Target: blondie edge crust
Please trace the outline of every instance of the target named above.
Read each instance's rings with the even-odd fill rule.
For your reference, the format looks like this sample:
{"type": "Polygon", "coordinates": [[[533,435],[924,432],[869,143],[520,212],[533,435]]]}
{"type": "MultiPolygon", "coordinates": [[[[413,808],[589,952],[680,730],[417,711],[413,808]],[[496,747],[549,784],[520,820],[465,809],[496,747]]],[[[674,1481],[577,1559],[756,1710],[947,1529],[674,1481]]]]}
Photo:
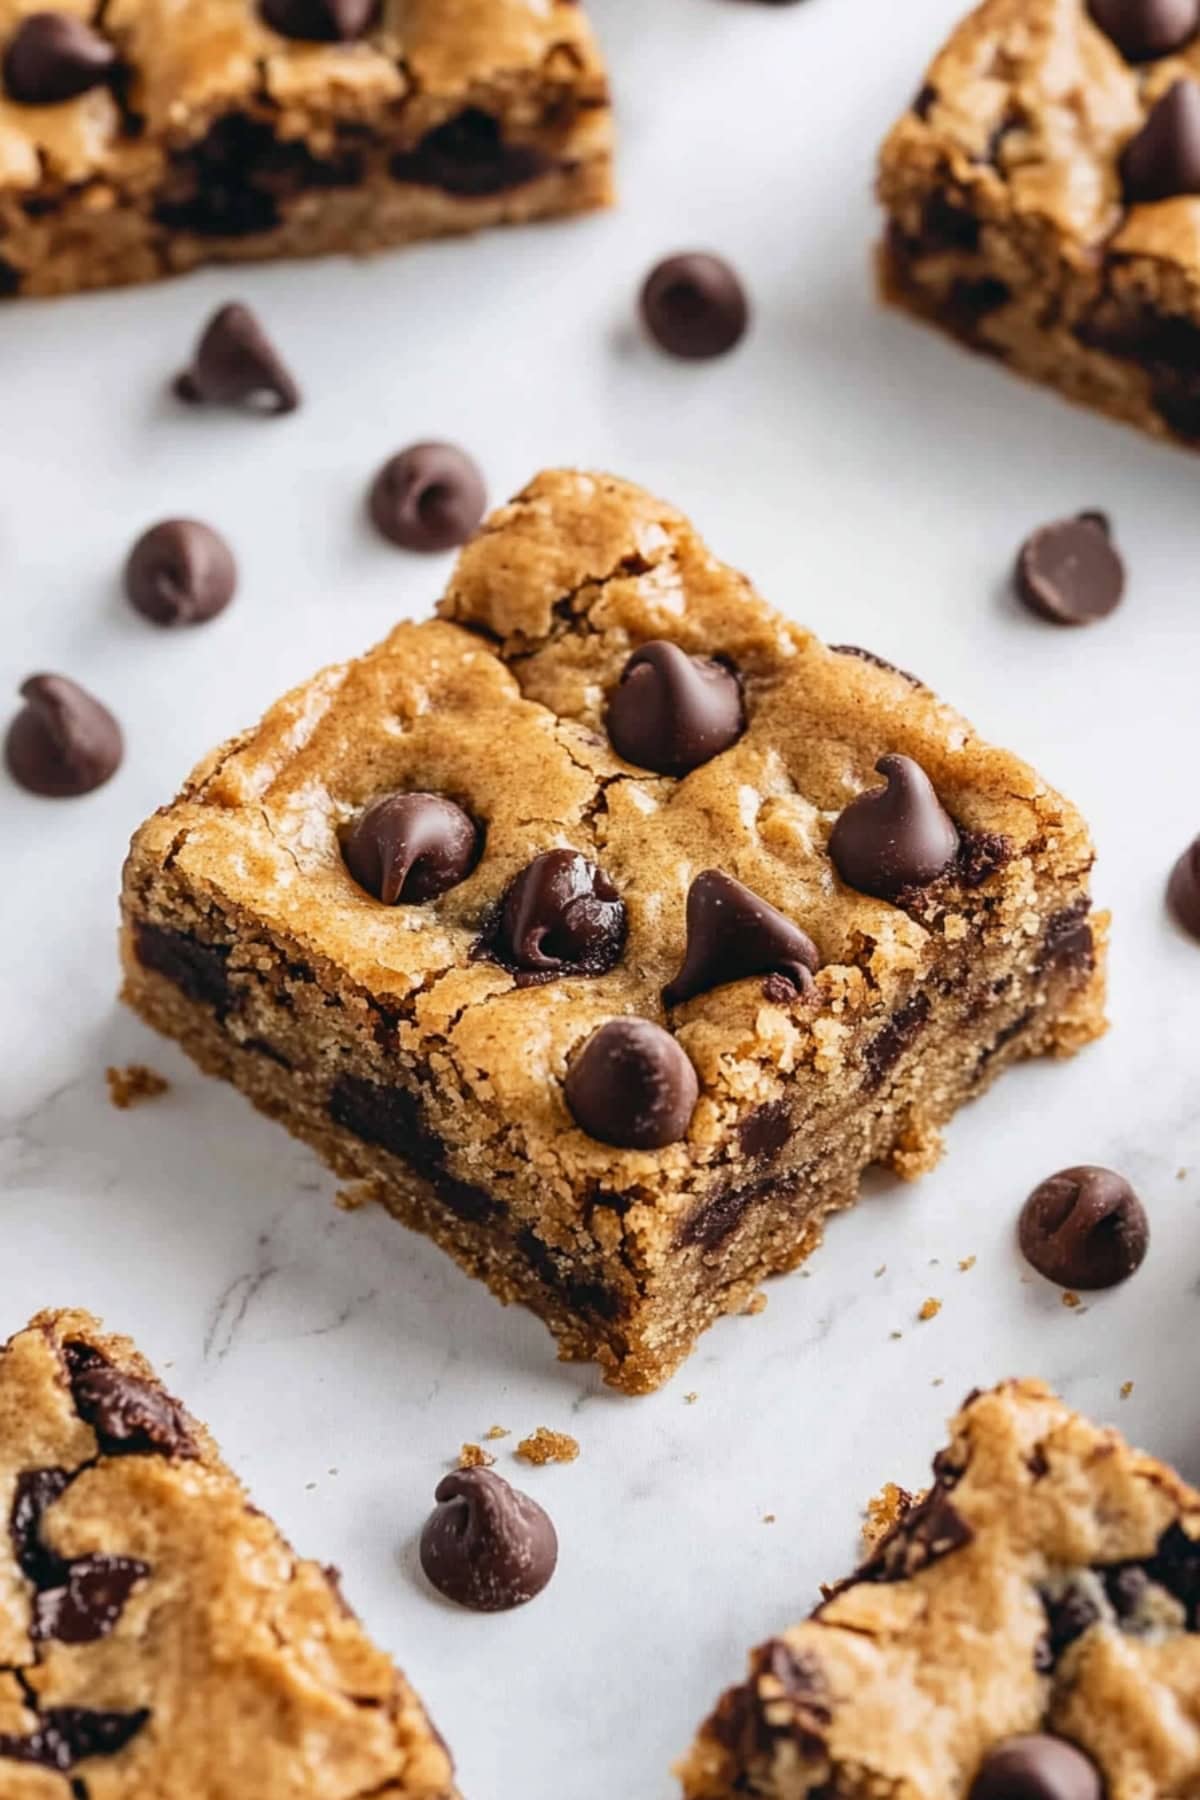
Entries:
{"type": "Polygon", "coordinates": [[[0,1666],[0,1794],[11,1800],[216,1800],[236,1794],[248,1800],[456,1800],[451,1759],[412,1689],[384,1654],[371,1644],[340,1593],[335,1572],[297,1558],[222,1461],[207,1431],[166,1394],[130,1340],[109,1334],[85,1311],[41,1312],[0,1351],[0,1666]]]}
{"type": "Polygon", "coordinates": [[[179,797],[134,836],[122,897],[125,997],[144,1018],[316,1148],[331,1166],[438,1243],[503,1299],[529,1304],[554,1331],[563,1357],[600,1360],[611,1383],[635,1393],[659,1386],[715,1317],[744,1308],[765,1276],[802,1262],[873,1162],[913,1177],[937,1159],[941,1123],[1019,1057],[1073,1051],[1102,1031],[1104,919],[1090,914],[1091,843],[1079,814],[1015,757],[986,745],[922,684],[855,649],[831,650],[769,609],[745,580],[711,555],[682,516],[638,488],[607,477],[553,470],[496,513],[462,555],[435,622],[402,625],[363,659],[326,670],[198,767],[179,797]],[[916,760],[939,796],[953,854],[938,878],[883,901],[847,886],[831,863],[827,842],[888,751],[916,760]],[[741,695],[738,738],[685,774],[660,774],[619,757],[608,737],[623,669],[671,657],[741,695]],[[419,792],[478,823],[480,847],[439,898],[384,906],[349,873],[345,836],[383,796],[419,792]],[[579,1094],[584,1055],[613,1021],[628,1021],[667,1063],[652,1070],[653,1132],[599,1142],[579,1094]],[[548,858],[591,883],[582,915],[610,930],[601,959],[520,961],[508,927],[548,858]],[[741,919],[715,979],[679,977],[704,937],[689,913],[729,891],[745,893],[802,958],[758,955],[761,935],[741,919]]]}
{"type": "MultiPolygon", "coordinates": [[[[272,28],[280,13],[319,14],[329,0],[141,0],[66,0],[58,12],[84,24],[112,57],[112,67],[87,91],[40,104],[18,99],[0,77],[0,296],[45,295],[149,280],[210,262],[370,251],[449,233],[585,210],[611,201],[611,119],[603,65],[582,8],[573,0],[394,0],[359,7],[364,29],[344,42],[308,41],[272,28]]],[[[35,0],[0,0],[0,67],[28,16],[43,9],[35,0]]]]}

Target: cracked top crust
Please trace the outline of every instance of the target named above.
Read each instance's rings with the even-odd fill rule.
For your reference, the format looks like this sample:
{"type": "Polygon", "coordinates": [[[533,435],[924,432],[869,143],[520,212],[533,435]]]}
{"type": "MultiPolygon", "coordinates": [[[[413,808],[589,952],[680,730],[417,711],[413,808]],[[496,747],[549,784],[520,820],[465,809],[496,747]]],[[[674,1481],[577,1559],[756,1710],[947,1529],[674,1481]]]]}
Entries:
{"type": "Polygon", "coordinates": [[[451,1761],[413,1692],[352,1616],[329,1573],[295,1555],[222,1462],[208,1433],[165,1395],[131,1342],[108,1334],[84,1311],[41,1313],[0,1352],[0,1789],[6,1800],[68,1800],[79,1780],[91,1800],[175,1800],[236,1793],[269,1800],[454,1800],[451,1761]],[[144,1421],[149,1407],[149,1433],[115,1441],[128,1422],[144,1421]],[[65,1590],[86,1622],[66,1623],[65,1590]]]}
{"type": "Polygon", "coordinates": [[[935,1466],[935,1486],[859,1571],[804,1623],[754,1653],[749,1683],[727,1694],[680,1771],[689,1800],[753,1791],[794,1800],[811,1793],[907,1800],[962,1800],[987,1749],[1011,1736],[1048,1730],[1082,1747],[1100,1765],[1108,1800],[1194,1800],[1200,1788],[1200,1496],[1169,1469],[1073,1413],[1039,1383],[1023,1380],[969,1400],[935,1466]]]}
{"type": "Polygon", "coordinates": [[[1079,814],[1015,757],[981,743],[963,719],[910,678],[857,654],[833,651],[768,608],[745,579],[711,556],[683,516],[636,487],[603,475],[546,472],[492,518],[462,556],[435,622],[401,625],[365,658],[327,670],[274,706],[259,726],[200,765],[178,801],[142,827],[132,846],[126,890],[135,911],[158,886],[279,937],[331,985],[380,1003],[395,1026],[395,1048],[435,1089],[472,1107],[470,1131],[448,1118],[457,1174],[467,1181],[486,1167],[489,1141],[529,1160],[568,1208],[588,1182],[619,1189],[650,1181],[664,1209],[673,1206],[671,1175],[715,1158],[734,1123],[804,1065],[834,1069],[860,1014],[887,1016],[943,951],[982,919],[1021,956],[1044,927],[1047,893],[1078,897],[1093,855],[1079,814]],[[670,1025],[699,1072],[702,1094],[687,1142],[656,1153],[612,1149],[575,1128],[561,1096],[568,1058],[604,1021],[631,1011],[662,1021],[661,991],[683,958],[687,888],[698,871],[714,866],[733,876],[809,933],[824,965],[803,1005],[773,1004],[757,979],[726,985],[671,1010],[670,1025]],[[678,781],[636,769],[615,755],[601,727],[604,699],[632,650],[656,636],[735,663],[743,681],[749,727],[734,746],[678,781]],[[523,987],[476,948],[510,880],[539,853],[557,846],[579,849],[610,876],[628,908],[628,941],[609,972],[523,987]],[[837,878],[825,846],[836,815],[877,778],[876,759],[897,749],[920,761],[982,865],[970,878],[944,880],[906,909],[849,890],[837,878]],[[457,801],[487,830],[482,857],[467,879],[428,905],[384,907],[353,882],[339,848],[338,830],[378,797],[403,789],[432,790],[457,801]]]}

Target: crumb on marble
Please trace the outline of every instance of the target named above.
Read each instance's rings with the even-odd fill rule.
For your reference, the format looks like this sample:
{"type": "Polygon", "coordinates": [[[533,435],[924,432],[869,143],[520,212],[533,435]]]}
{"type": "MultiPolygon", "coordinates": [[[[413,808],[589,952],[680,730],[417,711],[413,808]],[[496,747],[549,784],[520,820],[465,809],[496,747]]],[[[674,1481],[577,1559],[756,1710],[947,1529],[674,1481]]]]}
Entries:
{"type": "Polygon", "coordinates": [[[1176,1179],[1181,1181],[1187,1178],[1188,1171],[1186,1167],[1182,1167],[1177,1172],[1176,1179]]]}
{"type": "Polygon", "coordinates": [[[930,1385],[935,1388],[941,1387],[944,1383],[945,1378],[941,1377],[933,1378],[930,1385]]]}
{"type": "Polygon", "coordinates": [[[683,1397],[685,1404],[692,1405],[696,1403],[699,1397],[697,1392],[694,1391],[685,1393],[683,1397]]]}
{"type": "Polygon", "coordinates": [[[335,1195],[335,1205],[341,1210],[349,1212],[359,1210],[374,1202],[376,1196],[366,1181],[352,1183],[338,1189],[335,1195]]]}
{"type": "Polygon", "coordinates": [[[513,1454],[520,1460],[539,1466],[551,1463],[571,1463],[579,1456],[580,1448],[576,1439],[568,1434],[552,1431],[545,1427],[539,1427],[531,1435],[519,1441],[513,1454]]]}
{"type": "Polygon", "coordinates": [[[768,1297],[760,1288],[749,1300],[744,1310],[745,1316],[756,1316],[760,1314],[768,1307],[768,1297]]]}
{"type": "Polygon", "coordinates": [[[1068,1290],[1063,1293],[1061,1302],[1063,1306],[1072,1309],[1079,1309],[1083,1305],[1079,1294],[1072,1290],[1068,1290]]]}
{"type": "Polygon", "coordinates": [[[776,1515],[773,1513],[767,1513],[763,1515],[762,1522],[765,1524],[774,1524],[776,1521],[776,1515]]]}
{"type": "Polygon", "coordinates": [[[959,1259],[958,1266],[960,1272],[968,1272],[973,1269],[978,1259],[974,1253],[964,1258],[959,1259]]]}
{"type": "Polygon", "coordinates": [[[485,1441],[497,1441],[505,1438],[511,1435],[510,1430],[497,1424],[493,1424],[484,1434],[485,1441]]]}
{"type": "Polygon", "coordinates": [[[899,1330],[893,1330],[889,1335],[892,1340],[895,1341],[902,1339],[903,1333],[899,1330]]]}
{"type": "Polygon", "coordinates": [[[929,1321],[936,1317],[942,1309],[942,1300],[932,1296],[926,1299],[919,1310],[918,1317],[921,1321],[929,1321]]]}
{"type": "Polygon", "coordinates": [[[496,1459],[478,1444],[471,1442],[464,1442],[460,1449],[457,1466],[461,1469],[486,1468],[494,1465],[496,1459]]]}
{"type": "Polygon", "coordinates": [[[887,1267],[886,1263],[879,1266],[874,1273],[875,1278],[878,1279],[886,1273],[887,1267]]]}
{"type": "Polygon", "coordinates": [[[1121,1384],[1119,1392],[1119,1397],[1123,1400],[1128,1399],[1134,1391],[1134,1380],[1128,1380],[1121,1384]]]}
{"type": "Polygon", "coordinates": [[[123,1067],[109,1066],[106,1071],[110,1102],[117,1110],[126,1110],[142,1102],[159,1097],[169,1089],[169,1082],[155,1071],[140,1063],[132,1063],[123,1067]]]}
{"type": "Polygon", "coordinates": [[[913,1494],[898,1484],[889,1482],[867,1502],[861,1534],[864,1550],[868,1553],[909,1514],[915,1502],[913,1494]]]}

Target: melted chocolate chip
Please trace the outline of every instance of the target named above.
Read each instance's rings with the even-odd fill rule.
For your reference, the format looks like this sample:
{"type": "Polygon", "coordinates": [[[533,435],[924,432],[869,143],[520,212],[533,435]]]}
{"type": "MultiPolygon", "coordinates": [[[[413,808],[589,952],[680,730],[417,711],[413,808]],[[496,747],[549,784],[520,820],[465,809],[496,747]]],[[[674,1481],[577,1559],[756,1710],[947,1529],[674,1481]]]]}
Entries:
{"type": "Polygon", "coordinates": [[[121,728],[107,708],[71,680],[50,673],[28,677],[19,690],[25,704],[12,720],[5,742],[5,758],[12,778],[29,792],[52,798],[79,797],[103,785],[119,768],[124,750],[121,728]]]}
{"type": "Polygon", "coordinates": [[[130,603],[142,616],[159,625],[198,624],[217,616],[230,602],[237,586],[237,570],[233,555],[224,539],[208,525],[189,519],[168,519],[148,529],[134,544],[124,568],[124,588],[130,603]]]}
{"type": "Polygon", "coordinates": [[[595,1032],[569,1066],[564,1088],[567,1105],[578,1126],[597,1141],[623,1148],[650,1150],[671,1145],[685,1138],[700,1091],[695,1068],[677,1041],[659,1025],[643,1018],[627,1017],[610,1021],[595,1032]]]}
{"type": "Polygon", "coordinates": [[[629,658],[609,702],[606,724],[610,740],[618,755],[638,767],[679,777],[707,762],[736,742],[746,728],[742,697],[738,676],[722,662],[690,655],[666,640],[654,640],[644,645],[629,658]]]}
{"type": "Polygon", "coordinates": [[[48,10],[26,14],[16,28],[5,49],[2,68],[4,85],[8,98],[21,104],[44,105],[65,102],[109,81],[118,63],[113,45],[83,19],[72,14],[48,10]]]}
{"type": "Polygon", "coordinates": [[[993,1747],[986,1755],[969,1791],[968,1800],[1102,1800],[1103,1784],[1098,1769],[1084,1753],[1066,1740],[1042,1734],[1013,1737],[993,1747]]]}
{"type": "Polygon", "coordinates": [[[1087,513],[1041,527],[1026,540],[1018,555],[1014,579],[1018,595],[1028,608],[1051,623],[1067,626],[1087,625],[1112,613],[1121,601],[1125,586],[1124,564],[1111,540],[1108,523],[1101,514],[1087,513]]]}
{"type": "Polygon", "coordinates": [[[1089,971],[1095,967],[1095,947],[1094,936],[1088,917],[1091,907],[1090,898],[1082,898],[1052,915],[1046,924],[1039,967],[1089,971]]]}
{"type": "Polygon", "coordinates": [[[134,1587],[151,1573],[148,1565],[133,1558],[95,1554],[75,1560],[67,1567],[64,1585],[41,1590],[35,1598],[31,1636],[36,1640],[52,1640],[75,1645],[94,1642],[111,1634],[134,1587]]]}
{"type": "Polygon", "coordinates": [[[960,847],[956,827],[941,806],[929,778],[915,761],[903,755],[889,754],[877,761],[876,770],[885,777],[886,787],[865,792],[847,806],[836,821],[829,840],[829,852],[840,877],[849,887],[881,899],[895,900],[909,887],[924,887],[952,868],[960,847]]]}
{"type": "Polygon", "coordinates": [[[897,675],[916,689],[926,686],[918,677],[875,653],[860,646],[847,644],[829,645],[831,653],[855,658],[866,662],[886,672],[897,675]]]}
{"type": "Polygon", "coordinates": [[[115,1755],[127,1745],[147,1723],[151,1715],[147,1708],[128,1713],[106,1712],[77,1707],[57,1707],[40,1712],[37,1730],[25,1737],[0,1732],[0,1759],[8,1759],[66,1773],[86,1758],[115,1755]]]}
{"type": "Polygon", "coordinates": [[[443,796],[421,792],[394,794],[375,803],[342,833],[341,844],[346,865],[359,885],[386,905],[417,905],[433,900],[465,880],[478,862],[483,840],[480,828],[460,806],[443,796]]]}
{"type": "Polygon", "coordinates": [[[261,12],[266,24],[282,35],[295,40],[325,43],[349,42],[363,37],[373,26],[379,13],[380,0],[260,0],[261,12]]]}
{"type": "Polygon", "coordinates": [[[1028,1198],[1021,1212],[1019,1227],[1020,1246],[1028,1261],[1043,1275],[1065,1288],[1091,1290],[1109,1288],[1129,1278],[1143,1263],[1149,1244],[1149,1222],[1143,1205],[1125,1178],[1111,1171],[1090,1165],[1067,1169],[1043,1181],[1028,1198]]]}
{"type": "Polygon", "coordinates": [[[1089,11],[1095,22],[1130,62],[1150,61],[1182,48],[1200,31],[1200,0],[1089,0],[1089,11]]]}
{"type": "Polygon", "coordinates": [[[493,1222],[505,1213],[505,1203],[481,1188],[461,1181],[446,1170],[446,1146],[425,1122],[418,1100],[404,1089],[385,1086],[351,1076],[342,1076],[333,1084],[327,1110],[333,1122],[368,1143],[375,1144],[402,1159],[433,1186],[439,1199],[457,1216],[473,1223],[493,1222]]]}
{"type": "Polygon", "coordinates": [[[931,1004],[928,994],[919,989],[894,1012],[891,1018],[878,1034],[866,1045],[863,1055],[868,1074],[868,1086],[878,1087],[904,1052],[913,1044],[928,1020],[931,1004]]]}
{"type": "Polygon", "coordinates": [[[753,975],[781,976],[798,995],[808,991],[821,959],[811,939],[788,918],[729,875],[712,869],[701,872],[692,883],[687,897],[687,940],[684,961],[674,980],[663,991],[664,1006],[674,1006],[714,988],[753,975]]]}
{"type": "Polygon", "coordinates": [[[1197,838],[1179,857],[1171,873],[1167,893],[1168,905],[1177,922],[1190,935],[1200,941],[1200,838],[1197,838]]]}
{"type": "Polygon", "coordinates": [[[711,359],[727,353],[744,337],[750,314],[745,290],[735,270],[721,258],[700,252],[673,256],[659,263],[647,277],[640,295],[641,317],[658,346],[676,357],[689,360],[711,359]]]}
{"type": "Polygon", "coordinates": [[[421,1566],[433,1586],[447,1598],[471,1610],[486,1612],[509,1610],[531,1600],[546,1587],[557,1565],[558,1545],[553,1522],[538,1504],[489,1470],[478,1468],[458,1471],[442,1479],[435,1492],[437,1506],[424,1527],[420,1542],[421,1566]]]}
{"type": "Polygon", "coordinates": [[[1038,1658],[1038,1665],[1044,1673],[1054,1668],[1064,1651],[1101,1618],[1100,1609],[1093,1598],[1078,1585],[1069,1585],[1056,1594],[1042,1593],[1041,1598],[1047,1621],[1047,1629],[1038,1658]]]}
{"type": "Polygon", "coordinates": [[[396,545],[414,552],[436,553],[463,546],[476,531],[486,510],[486,488],[478,465],[457,446],[439,442],[419,442],[390,458],[376,475],[368,496],[368,514],[381,535],[396,545]]]}
{"type": "Polygon", "coordinates": [[[792,1119],[789,1107],[784,1101],[767,1102],[756,1108],[740,1122],[737,1129],[741,1153],[749,1160],[771,1160],[781,1152],[792,1135],[792,1119]]]}
{"type": "Polygon", "coordinates": [[[10,1513],[9,1530],[15,1558],[22,1573],[40,1589],[52,1586],[62,1580],[66,1566],[61,1559],[45,1547],[41,1538],[41,1522],[44,1515],[70,1484],[72,1477],[66,1470],[58,1467],[47,1467],[23,1472],[18,1476],[10,1513]]]}
{"type": "Polygon", "coordinates": [[[784,1639],[773,1639],[754,1652],[750,1681],[725,1695],[712,1722],[713,1735],[743,1763],[772,1751],[776,1745],[790,1741],[804,1759],[816,1759],[828,1754],[828,1730],[833,1718],[833,1698],[824,1670],[811,1651],[795,1651],[784,1639]]]}
{"type": "Polygon", "coordinates": [[[780,1207],[799,1190],[799,1182],[771,1176],[741,1185],[723,1185],[708,1196],[684,1221],[677,1234],[677,1242],[682,1248],[695,1245],[708,1252],[714,1251],[740,1228],[747,1214],[756,1206],[768,1200],[780,1207]]]}
{"type": "Polygon", "coordinates": [[[192,1001],[211,1006],[222,1015],[231,1008],[235,998],[227,972],[228,946],[205,943],[188,933],[176,931],[140,919],[134,922],[134,950],[141,964],[171,981],[192,1001]]]}
{"type": "Polygon", "coordinates": [[[414,148],[396,153],[388,166],[394,181],[429,186],[458,197],[481,198],[507,192],[540,177],[554,166],[552,158],[533,145],[507,143],[499,119],[477,108],[468,108],[424,135],[414,148]]]}
{"type": "Polygon", "coordinates": [[[613,967],[621,956],[626,934],[626,909],[614,884],[603,871],[575,850],[559,849],[540,854],[509,884],[490,949],[508,967],[544,980],[563,975],[597,975],[613,967]]]}
{"type": "Polygon", "coordinates": [[[1125,197],[1129,204],[1154,202],[1181,195],[1200,193],[1200,87],[1189,78],[1176,81],[1155,103],[1141,129],[1125,147],[1120,165],[1125,197]]]}
{"type": "Polygon", "coordinates": [[[159,1454],[171,1457],[192,1457],[197,1454],[187,1417],[180,1405],[155,1383],[110,1365],[91,1346],[68,1343],[64,1348],[73,1399],[80,1417],[91,1426],[105,1455],[159,1454]]]}
{"type": "Polygon", "coordinates": [[[241,303],[230,303],[220,308],[207,325],[199,341],[190,368],[175,379],[174,392],[188,403],[231,406],[273,417],[294,411],[300,405],[300,393],[295,381],[250,309],[241,303]]]}
{"type": "Polygon", "coordinates": [[[943,1484],[933,1487],[922,1501],[894,1527],[859,1571],[854,1580],[886,1584],[906,1580],[972,1541],[974,1533],[947,1495],[943,1484]]]}

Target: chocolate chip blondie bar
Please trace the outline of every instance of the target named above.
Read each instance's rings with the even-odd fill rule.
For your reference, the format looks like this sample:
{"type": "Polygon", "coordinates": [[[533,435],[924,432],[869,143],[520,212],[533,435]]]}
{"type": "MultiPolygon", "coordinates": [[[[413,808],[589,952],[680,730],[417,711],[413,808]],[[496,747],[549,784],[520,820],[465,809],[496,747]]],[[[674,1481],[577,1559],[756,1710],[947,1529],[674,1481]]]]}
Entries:
{"type": "Polygon", "coordinates": [[[561,471],[541,475],[464,549],[435,622],[402,625],[364,659],[324,671],[199,767],[179,797],[135,835],[123,895],[125,995],[137,1010],[509,1300],[524,1300],[548,1322],[566,1357],[599,1359],[615,1386],[643,1392],[664,1381],[715,1317],[744,1308],[764,1276],[801,1263],[872,1162],[916,1176],[938,1157],[940,1124],[1018,1057],[1074,1051],[1102,1029],[1104,919],[1090,915],[1091,842],[1079,814],[1015,757],[987,746],[919,681],[854,648],[829,649],[770,609],[670,507],[618,479],[561,471]]]}
{"type": "Polygon", "coordinates": [[[167,1394],[129,1340],[105,1334],[86,1312],[42,1312],[0,1351],[0,1507],[8,1527],[0,1536],[0,1795],[17,1800],[306,1800],[454,1800],[453,1768],[445,1748],[407,1681],[368,1639],[340,1594],[335,1573],[298,1559],[224,1465],[208,1433],[167,1394]]]}
{"type": "Polygon", "coordinates": [[[1169,1469],[1070,1411],[1038,1382],[1024,1381],[969,1399],[934,1467],[934,1484],[852,1577],[835,1588],[810,1619],[753,1652],[747,1682],[725,1694],[679,1771],[688,1800],[725,1800],[750,1793],[769,1799],[1017,1800],[1186,1800],[1200,1793],[1200,1496],[1169,1469]]]}
{"type": "Polygon", "coordinates": [[[1196,446],[1200,433],[1200,4],[1183,0],[986,0],[955,31],[883,148],[878,188],[889,220],[882,260],[885,292],[895,303],[1067,396],[1166,437],[1196,446]]]}
{"type": "Polygon", "coordinates": [[[601,206],[610,200],[611,124],[603,67],[579,0],[320,0],[67,0],[50,12],[27,0],[0,0],[0,295],[41,295],[143,281],[207,262],[365,251],[506,221],[522,221],[601,206]]]}

